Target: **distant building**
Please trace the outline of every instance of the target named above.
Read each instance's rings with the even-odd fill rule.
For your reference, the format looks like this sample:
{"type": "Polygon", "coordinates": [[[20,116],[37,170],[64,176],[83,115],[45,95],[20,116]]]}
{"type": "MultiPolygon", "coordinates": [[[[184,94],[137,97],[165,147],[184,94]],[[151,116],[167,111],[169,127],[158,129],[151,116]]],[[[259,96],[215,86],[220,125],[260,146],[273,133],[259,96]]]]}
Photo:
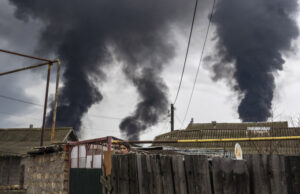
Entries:
{"type": "MultiPolygon", "coordinates": [[[[289,128],[287,122],[257,122],[235,123],[218,123],[214,121],[210,123],[195,123],[191,122],[185,130],[177,130],[157,136],[156,135],[155,140],[168,140],[191,139],[210,139],[233,138],[263,137],[290,136],[300,136],[300,128],[289,128]]],[[[238,143],[241,145],[244,154],[253,154],[255,153],[268,154],[272,153],[290,155],[300,154],[300,140],[285,140],[283,141],[262,141],[224,142],[195,143],[172,143],[167,144],[159,143],[153,145],[158,146],[162,146],[173,147],[177,149],[194,149],[204,153],[209,152],[223,153],[228,152],[233,152],[235,144],[238,143]]]]}

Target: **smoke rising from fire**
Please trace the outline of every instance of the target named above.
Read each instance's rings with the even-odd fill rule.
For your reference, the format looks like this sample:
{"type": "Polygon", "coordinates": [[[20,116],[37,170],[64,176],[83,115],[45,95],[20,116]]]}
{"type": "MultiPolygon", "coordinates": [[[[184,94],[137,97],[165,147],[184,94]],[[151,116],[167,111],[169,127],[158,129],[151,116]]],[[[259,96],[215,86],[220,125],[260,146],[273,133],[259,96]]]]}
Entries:
{"type": "Polygon", "coordinates": [[[239,118],[243,121],[266,121],[271,115],[273,93],[275,88],[274,77],[274,73],[283,69],[284,60],[281,52],[292,51],[292,41],[298,36],[299,32],[296,24],[292,17],[298,8],[297,0],[231,0],[217,2],[212,22],[216,25],[217,51],[217,56],[222,59],[213,65],[214,75],[215,80],[225,78],[231,83],[233,90],[239,94],[241,102],[238,107],[239,118]],[[234,79],[234,84],[232,81],[232,74],[234,79]]]}
{"type": "MultiPolygon", "coordinates": [[[[96,86],[97,83],[105,81],[105,73],[102,68],[112,62],[111,52],[108,47],[113,48],[114,54],[123,65],[122,69],[128,79],[137,89],[140,99],[133,114],[122,121],[119,128],[130,138],[137,139],[141,131],[157,123],[160,117],[167,113],[168,102],[166,94],[167,88],[160,75],[164,66],[174,55],[174,42],[170,34],[172,25],[178,23],[184,23],[186,16],[191,16],[191,12],[194,2],[188,2],[180,0],[153,0],[149,1],[133,0],[87,0],[83,1],[75,0],[56,0],[46,1],[28,0],[24,1],[10,0],[12,4],[16,6],[15,16],[25,21],[32,18],[41,20],[44,24],[40,36],[39,52],[48,53],[55,53],[62,60],[64,69],[63,78],[64,85],[59,92],[59,102],[57,112],[57,126],[73,126],[76,130],[80,129],[82,117],[92,105],[102,100],[102,95],[96,86]]],[[[51,124],[51,115],[48,119],[48,124],[51,124]]]]}

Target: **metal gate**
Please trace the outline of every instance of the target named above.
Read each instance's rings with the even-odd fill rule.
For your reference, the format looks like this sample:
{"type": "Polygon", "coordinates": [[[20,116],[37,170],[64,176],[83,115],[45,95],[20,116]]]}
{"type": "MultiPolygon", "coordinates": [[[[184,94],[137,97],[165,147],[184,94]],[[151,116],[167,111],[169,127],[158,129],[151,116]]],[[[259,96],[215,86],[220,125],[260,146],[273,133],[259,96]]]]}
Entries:
{"type": "MultiPolygon", "coordinates": [[[[102,186],[100,182],[101,177],[105,172],[104,177],[107,172],[103,170],[104,168],[105,155],[105,153],[115,149],[115,146],[110,143],[114,140],[121,140],[114,137],[109,136],[109,137],[73,142],[68,143],[69,157],[69,180],[68,187],[69,185],[68,194],[102,194],[102,186]]],[[[107,171],[108,167],[105,168],[107,171]]]]}
{"type": "Polygon", "coordinates": [[[70,171],[70,194],[102,194],[102,187],[100,182],[100,178],[102,174],[102,170],[100,169],[92,169],[76,168],[72,168],[70,171]]]}

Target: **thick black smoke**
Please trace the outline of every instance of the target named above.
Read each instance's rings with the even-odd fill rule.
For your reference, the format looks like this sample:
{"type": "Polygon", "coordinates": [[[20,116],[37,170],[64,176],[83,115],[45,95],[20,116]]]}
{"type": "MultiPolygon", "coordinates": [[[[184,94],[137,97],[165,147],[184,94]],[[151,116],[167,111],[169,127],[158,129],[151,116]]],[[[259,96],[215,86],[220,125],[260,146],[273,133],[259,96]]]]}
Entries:
{"type": "Polygon", "coordinates": [[[41,19],[45,25],[41,32],[40,43],[40,49],[45,52],[55,53],[62,59],[65,70],[63,76],[64,86],[60,91],[57,121],[57,126],[72,126],[79,130],[81,123],[81,118],[93,104],[102,101],[102,96],[94,83],[105,80],[105,74],[102,70],[105,65],[112,62],[111,49],[123,65],[124,72],[128,79],[135,85],[140,96],[140,100],[133,115],[125,119],[120,125],[121,130],[131,138],[138,138],[139,132],[152,125],[156,124],[160,116],[166,113],[167,107],[166,87],[160,76],[163,66],[174,56],[174,41],[170,35],[172,25],[182,22],[186,16],[190,17],[194,2],[188,2],[180,0],[87,0],[53,0],[49,1],[29,0],[24,1],[16,0],[9,0],[17,7],[15,15],[22,20],[33,18],[41,19]]]}
{"type": "Polygon", "coordinates": [[[215,74],[215,79],[226,78],[232,83],[230,73],[234,78],[233,89],[240,94],[241,100],[238,109],[239,116],[242,121],[266,121],[271,115],[273,93],[275,86],[273,73],[283,68],[284,60],[281,53],[292,49],[291,42],[298,36],[299,32],[296,24],[292,17],[298,8],[297,0],[221,0],[217,3],[212,22],[216,25],[216,31],[218,40],[217,44],[218,56],[222,60],[213,66],[215,74]]]}

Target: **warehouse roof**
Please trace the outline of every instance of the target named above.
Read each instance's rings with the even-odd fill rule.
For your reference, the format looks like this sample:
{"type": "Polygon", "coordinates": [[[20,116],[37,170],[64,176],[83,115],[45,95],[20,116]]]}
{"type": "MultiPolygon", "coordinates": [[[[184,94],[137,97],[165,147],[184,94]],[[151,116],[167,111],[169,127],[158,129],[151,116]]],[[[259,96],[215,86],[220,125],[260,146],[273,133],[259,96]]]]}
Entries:
{"type": "Polygon", "coordinates": [[[218,123],[214,121],[213,121],[210,123],[193,123],[193,121],[191,121],[191,122],[186,129],[187,130],[207,129],[241,129],[245,129],[253,127],[261,127],[280,128],[288,128],[288,123],[287,121],[279,122],[251,122],[233,123],[218,123]]]}
{"type": "MultiPolygon", "coordinates": [[[[263,137],[290,136],[300,136],[300,128],[290,128],[287,126],[287,122],[272,122],[268,123],[225,123],[215,124],[216,127],[212,127],[212,124],[204,123],[191,124],[184,130],[177,130],[156,136],[154,139],[158,141],[163,140],[195,139],[210,139],[233,138],[263,137]]],[[[288,154],[300,153],[300,140],[287,140],[282,142],[274,141],[246,142],[239,142],[246,154],[247,153],[263,153],[274,152],[282,154],[288,154]]],[[[209,143],[156,143],[152,145],[157,146],[169,146],[187,149],[194,148],[217,149],[223,149],[229,151],[233,150],[236,142],[213,142],[209,143]]]]}
{"type": "MultiPolygon", "coordinates": [[[[41,128],[10,128],[6,129],[0,129],[0,155],[25,155],[29,151],[36,147],[40,146],[41,128]]],[[[78,138],[72,128],[68,127],[63,127],[59,128],[56,128],[54,142],[57,143],[65,143],[68,141],[78,141],[78,138]]],[[[51,144],[50,139],[51,129],[45,129],[44,144],[45,146],[49,146],[51,144]]]]}

